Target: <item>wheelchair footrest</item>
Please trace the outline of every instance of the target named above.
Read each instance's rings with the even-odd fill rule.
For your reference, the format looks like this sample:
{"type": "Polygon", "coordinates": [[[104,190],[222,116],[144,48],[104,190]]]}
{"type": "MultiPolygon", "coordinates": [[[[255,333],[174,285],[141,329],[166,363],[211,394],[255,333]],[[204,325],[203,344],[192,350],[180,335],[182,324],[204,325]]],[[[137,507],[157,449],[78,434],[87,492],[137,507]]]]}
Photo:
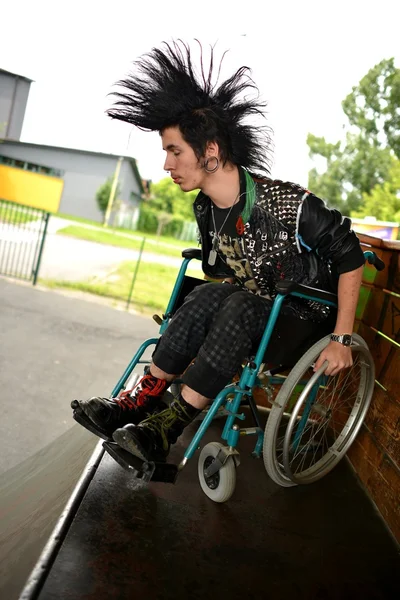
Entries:
{"type": "Polygon", "coordinates": [[[150,461],[144,461],[123,449],[114,442],[103,442],[103,447],[118,464],[131,473],[133,477],[147,483],[151,481],[170,483],[175,483],[178,473],[178,466],[170,463],[161,463],[150,461]]]}
{"type": "Polygon", "coordinates": [[[73,410],[73,417],[75,421],[84,427],[89,431],[107,441],[111,441],[110,435],[105,431],[98,427],[81,411],[73,410]]]}

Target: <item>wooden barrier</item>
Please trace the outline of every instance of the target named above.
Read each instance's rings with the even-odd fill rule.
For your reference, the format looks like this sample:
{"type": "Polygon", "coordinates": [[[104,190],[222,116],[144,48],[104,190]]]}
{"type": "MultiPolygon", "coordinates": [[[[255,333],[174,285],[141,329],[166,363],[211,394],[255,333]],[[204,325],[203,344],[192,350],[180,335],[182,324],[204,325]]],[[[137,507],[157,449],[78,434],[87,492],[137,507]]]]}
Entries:
{"type": "MultiPolygon", "coordinates": [[[[348,456],[356,472],[396,539],[400,542],[400,241],[385,241],[363,234],[358,234],[364,250],[372,250],[385,262],[385,269],[380,272],[368,264],[364,267],[363,280],[357,311],[355,329],[367,342],[374,359],[376,367],[376,383],[370,407],[359,434],[349,451],[348,456]]],[[[258,405],[270,407],[279,389],[271,389],[269,395],[261,388],[255,388],[252,393],[258,405]]]]}
{"type": "Polygon", "coordinates": [[[369,265],[365,266],[355,329],[367,342],[374,359],[376,368],[376,385],[370,408],[358,437],[348,452],[348,456],[354,468],[396,539],[400,542],[400,241],[384,241],[362,234],[358,234],[364,250],[372,249],[384,262],[386,266],[384,271],[379,272],[369,265]]]}

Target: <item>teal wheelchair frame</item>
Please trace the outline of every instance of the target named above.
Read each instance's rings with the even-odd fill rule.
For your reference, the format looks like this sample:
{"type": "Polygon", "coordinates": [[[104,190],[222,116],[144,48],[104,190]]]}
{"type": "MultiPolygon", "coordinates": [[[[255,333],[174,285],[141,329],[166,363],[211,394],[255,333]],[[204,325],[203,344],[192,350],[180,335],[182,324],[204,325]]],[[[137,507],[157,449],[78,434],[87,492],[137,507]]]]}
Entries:
{"type": "MultiPolygon", "coordinates": [[[[237,382],[229,384],[218,394],[205,414],[179,465],[164,463],[144,462],[128,453],[112,442],[103,442],[104,448],[119,464],[144,481],[162,481],[174,483],[179,473],[196,452],[203,437],[213,419],[223,410],[227,418],[221,436],[226,445],[210,443],[210,453],[199,462],[199,479],[204,492],[215,502],[225,502],[231,495],[235,486],[235,468],[240,462],[237,448],[240,436],[253,434],[256,438],[253,456],[261,457],[266,441],[258,410],[252,395],[252,387],[265,385],[260,379],[264,357],[283,303],[288,295],[322,303],[329,306],[337,307],[337,295],[284,280],[278,285],[270,316],[255,357],[246,363],[237,382]],[[257,426],[242,429],[237,422],[245,419],[242,407],[244,398],[249,405],[257,426]],[[216,492],[223,479],[223,489],[216,492]],[[222,477],[224,470],[226,477],[222,477]]],[[[289,454],[299,451],[300,440],[315,405],[318,390],[326,388],[325,363],[308,381],[299,401],[301,406],[289,424],[291,439],[283,439],[283,455],[278,459],[264,461],[268,472],[277,483],[287,487],[301,483],[309,483],[322,475],[308,474],[302,481],[301,474],[291,472],[289,454]]],[[[374,372],[373,361],[363,340],[356,335],[355,349],[361,353],[361,371],[362,395],[355,400],[354,424],[351,443],[360,427],[371,399],[374,382],[374,372]]],[[[160,335],[165,331],[176,308],[188,265],[192,259],[201,259],[201,249],[187,249],[182,252],[183,260],[165,313],[162,318],[154,316],[160,327],[160,335]]],[[[150,338],[142,343],[113,390],[112,397],[116,397],[125,387],[137,365],[150,363],[142,358],[147,348],[157,343],[158,338],[150,338]]],[[[272,374],[268,376],[268,385],[279,384],[291,388],[300,382],[301,374],[294,383],[272,374]]],[[[364,252],[365,259],[380,271],[385,266],[373,251],[364,252]]],[[[287,400],[279,402],[279,396],[274,408],[279,413],[275,421],[279,427],[287,400]]],[[[306,363],[306,367],[311,364],[323,349],[317,344],[318,348],[306,363]]],[[[324,419],[329,419],[329,410],[320,407],[318,412],[325,411],[324,419]]],[[[323,474],[332,468],[329,464],[323,468],[323,474]]]]}

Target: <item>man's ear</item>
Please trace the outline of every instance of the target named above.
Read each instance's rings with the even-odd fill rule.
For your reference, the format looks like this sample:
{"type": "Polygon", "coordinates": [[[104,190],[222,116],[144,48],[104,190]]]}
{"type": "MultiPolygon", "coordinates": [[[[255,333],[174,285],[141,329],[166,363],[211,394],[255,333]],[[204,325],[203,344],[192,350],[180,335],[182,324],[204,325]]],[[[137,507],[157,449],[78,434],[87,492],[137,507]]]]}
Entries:
{"type": "Polygon", "coordinates": [[[207,141],[205,156],[206,158],[215,157],[219,157],[219,146],[217,142],[213,141],[209,141],[208,143],[207,141]]]}

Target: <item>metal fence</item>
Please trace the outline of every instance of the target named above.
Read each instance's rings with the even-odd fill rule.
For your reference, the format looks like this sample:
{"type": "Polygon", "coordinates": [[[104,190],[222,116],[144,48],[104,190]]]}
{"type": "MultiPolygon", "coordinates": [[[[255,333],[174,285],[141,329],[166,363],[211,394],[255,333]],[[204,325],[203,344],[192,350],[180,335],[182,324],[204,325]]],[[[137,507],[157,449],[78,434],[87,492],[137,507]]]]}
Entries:
{"type": "Polygon", "coordinates": [[[50,213],[31,207],[7,201],[0,200],[0,275],[8,276],[30,281],[35,285],[37,281],[42,253],[46,236],[50,213]]]}

